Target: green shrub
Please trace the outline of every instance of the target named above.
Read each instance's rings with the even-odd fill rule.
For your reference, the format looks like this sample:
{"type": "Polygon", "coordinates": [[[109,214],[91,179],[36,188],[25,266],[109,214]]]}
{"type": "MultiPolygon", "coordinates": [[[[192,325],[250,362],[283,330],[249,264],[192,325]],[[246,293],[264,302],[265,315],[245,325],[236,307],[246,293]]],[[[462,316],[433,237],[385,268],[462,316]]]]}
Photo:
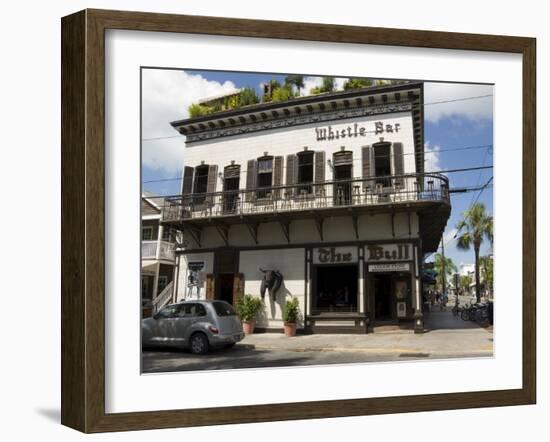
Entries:
{"type": "Polygon", "coordinates": [[[191,104],[188,108],[189,116],[192,118],[203,116],[212,113],[212,109],[206,106],[198,105],[200,104],[191,104]]]}
{"type": "Polygon", "coordinates": [[[247,294],[238,299],[236,306],[236,312],[242,322],[248,322],[254,320],[257,314],[263,307],[263,303],[261,299],[252,295],[247,294]]]}
{"type": "Polygon", "coordinates": [[[239,98],[238,103],[239,106],[243,106],[255,104],[259,103],[259,99],[254,89],[249,87],[245,87],[240,93],[238,97],[239,98]]]}
{"type": "Polygon", "coordinates": [[[271,97],[273,102],[280,102],[287,101],[295,96],[290,86],[288,87],[283,87],[285,86],[274,89],[271,97]]]}
{"type": "Polygon", "coordinates": [[[371,79],[357,78],[351,78],[345,82],[343,86],[344,90],[355,89],[367,87],[369,87],[373,85],[373,81],[371,79]]]}
{"type": "Polygon", "coordinates": [[[299,303],[298,298],[293,298],[286,301],[283,311],[283,321],[290,323],[296,323],[299,315],[299,303]]]}

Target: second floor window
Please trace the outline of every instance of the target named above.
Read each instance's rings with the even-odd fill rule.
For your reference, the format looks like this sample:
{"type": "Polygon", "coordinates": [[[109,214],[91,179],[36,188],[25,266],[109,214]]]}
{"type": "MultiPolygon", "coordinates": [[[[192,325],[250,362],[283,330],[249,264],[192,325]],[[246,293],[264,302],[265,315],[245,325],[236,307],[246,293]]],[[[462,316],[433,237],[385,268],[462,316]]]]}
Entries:
{"type": "Polygon", "coordinates": [[[200,166],[196,168],[195,176],[194,189],[194,193],[207,193],[208,175],[208,166],[200,166]]]}
{"type": "Polygon", "coordinates": [[[260,198],[264,198],[268,196],[269,190],[263,190],[263,189],[272,187],[273,179],[273,157],[265,157],[258,159],[258,170],[257,177],[258,197],[260,198]]]}
{"type": "Polygon", "coordinates": [[[298,155],[298,183],[313,183],[314,165],[314,152],[304,152],[299,154],[298,155]]]}
{"type": "Polygon", "coordinates": [[[391,179],[387,178],[392,174],[391,167],[391,144],[389,143],[374,145],[374,164],[375,162],[374,171],[377,178],[376,183],[381,185],[387,187],[391,185],[391,179]]]}
{"type": "Polygon", "coordinates": [[[209,165],[203,165],[196,167],[195,172],[193,192],[195,194],[199,194],[195,196],[194,201],[195,204],[199,204],[204,202],[206,196],[201,196],[200,194],[204,194],[207,192],[208,184],[208,177],[209,165]]]}
{"type": "Polygon", "coordinates": [[[310,184],[306,186],[299,186],[298,191],[301,193],[312,193],[312,186],[310,185],[313,181],[314,175],[314,152],[305,151],[298,154],[297,156],[298,160],[297,179],[297,184],[310,184]]]}

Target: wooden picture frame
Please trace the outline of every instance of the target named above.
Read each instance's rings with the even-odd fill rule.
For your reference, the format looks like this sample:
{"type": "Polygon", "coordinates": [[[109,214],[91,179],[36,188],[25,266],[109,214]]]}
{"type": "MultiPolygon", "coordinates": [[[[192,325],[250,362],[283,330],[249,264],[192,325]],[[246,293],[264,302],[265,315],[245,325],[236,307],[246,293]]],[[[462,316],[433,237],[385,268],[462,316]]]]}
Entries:
{"type": "Polygon", "coordinates": [[[84,432],[97,432],[334,417],[529,404],[536,402],[536,101],[536,41],[532,38],[332,25],[98,10],[85,10],[62,18],[62,402],[61,419],[63,424],[84,432]],[[523,241],[523,320],[521,325],[523,348],[523,380],[521,389],[485,391],[260,405],[109,414],[105,412],[105,175],[105,29],[153,31],[300,40],[514,53],[522,55],[523,77],[523,241]]]}

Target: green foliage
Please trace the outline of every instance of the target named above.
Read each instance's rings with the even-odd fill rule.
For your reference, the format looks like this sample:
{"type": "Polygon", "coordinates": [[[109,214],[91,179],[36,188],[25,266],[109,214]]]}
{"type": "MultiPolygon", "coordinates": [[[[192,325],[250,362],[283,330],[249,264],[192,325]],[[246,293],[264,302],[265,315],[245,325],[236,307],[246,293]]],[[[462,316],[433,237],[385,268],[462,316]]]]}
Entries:
{"type": "Polygon", "coordinates": [[[212,113],[212,109],[206,106],[204,106],[197,104],[191,104],[188,109],[189,114],[191,118],[193,118],[203,116],[212,113]]]}
{"type": "Polygon", "coordinates": [[[291,87],[289,86],[283,86],[273,90],[272,94],[272,98],[271,96],[273,102],[278,102],[287,101],[290,99],[294,98],[294,92],[293,92],[291,87]]]}
{"type": "Polygon", "coordinates": [[[494,280],[493,277],[493,258],[490,256],[483,256],[479,258],[480,266],[480,270],[485,286],[490,293],[492,293],[494,280]]]}
{"type": "Polygon", "coordinates": [[[323,77],[321,86],[317,86],[311,89],[310,88],[309,94],[314,95],[322,93],[332,92],[336,89],[335,81],[333,77],[323,77]]]}
{"type": "Polygon", "coordinates": [[[437,253],[434,258],[434,269],[437,273],[436,280],[436,284],[439,289],[443,290],[443,267],[445,267],[445,272],[447,285],[450,281],[451,275],[457,271],[457,268],[451,258],[445,257],[441,254],[437,253]]]}
{"type": "Polygon", "coordinates": [[[457,241],[457,249],[469,250],[473,247],[475,255],[476,296],[478,297],[478,302],[481,295],[480,278],[480,270],[479,253],[481,245],[485,239],[489,240],[492,246],[493,240],[493,216],[486,213],[485,205],[478,202],[463,213],[463,217],[456,227],[458,232],[462,232],[457,241]]]}
{"type": "Polygon", "coordinates": [[[323,77],[322,82],[321,91],[324,92],[333,92],[335,89],[335,81],[333,77],[323,77]]]}
{"type": "Polygon", "coordinates": [[[297,90],[297,95],[300,95],[300,91],[304,86],[303,77],[304,79],[303,75],[288,75],[285,79],[285,86],[289,87],[292,89],[293,85],[297,90]]]}
{"type": "Polygon", "coordinates": [[[472,277],[469,275],[461,275],[460,277],[459,286],[467,292],[471,291],[470,290],[470,286],[472,282],[472,277]]]}
{"type": "Polygon", "coordinates": [[[298,298],[293,298],[286,301],[284,306],[283,313],[283,321],[290,323],[296,323],[299,315],[299,303],[298,298]]]}
{"type": "Polygon", "coordinates": [[[275,90],[281,87],[281,85],[277,80],[273,79],[272,79],[266,84],[271,87],[270,88],[271,92],[268,92],[264,94],[263,98],[263,102],[271,102],[273,97],[273,94],[275,90]]]}
{"type": "Polygon", "coordinates": [[[238,96],[238,104],[239,106],[243,106],[255,104],[259,103],[259,98],[256,93],[256,92],[253,88],[247,87],[242,90],[238,96]]]}
{"type": "Polygon", "coordinates": [[[236,311],[241,321],[248,322],[254,320],[259,311],[263,308],[263,301],[259,298],[252,295],[246,294],[237,300],[236,311]]]}
{"type": "Polygon", "coordinates": [[[343,86],[344,90],[357,89],[367,87],[369,87],[373,85],[373,80],[364,78],[351,78],[345,82],[343,86]]]}

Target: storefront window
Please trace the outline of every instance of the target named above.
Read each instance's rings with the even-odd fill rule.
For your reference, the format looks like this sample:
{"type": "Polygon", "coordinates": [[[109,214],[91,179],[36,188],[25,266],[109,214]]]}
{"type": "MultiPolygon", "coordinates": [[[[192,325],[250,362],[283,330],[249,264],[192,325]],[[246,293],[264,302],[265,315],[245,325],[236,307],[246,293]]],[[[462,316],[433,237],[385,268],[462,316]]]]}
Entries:
{"type": "Polygon", "coordinates": [[[352,265],[316,266],[316,280],[313,306],[316,313],[323,313],[332,312],[336,313],[357,312],[358,286],[358,265],[352,265]]]}

